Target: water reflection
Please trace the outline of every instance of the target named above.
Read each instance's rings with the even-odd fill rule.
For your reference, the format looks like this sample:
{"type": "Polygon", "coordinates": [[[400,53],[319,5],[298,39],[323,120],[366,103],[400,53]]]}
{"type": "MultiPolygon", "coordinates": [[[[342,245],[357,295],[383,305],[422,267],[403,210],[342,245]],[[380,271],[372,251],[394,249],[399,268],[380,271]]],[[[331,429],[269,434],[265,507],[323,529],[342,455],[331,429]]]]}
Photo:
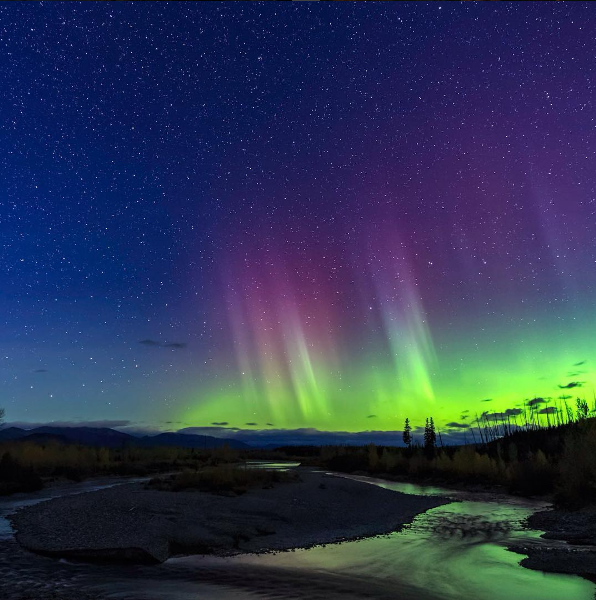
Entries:
{"type": "MultiPolygon", "coordinates": [[[[226,599],[239,598],[287,598],[306,599],[373,598],[378,599],[415,598],[422,600],[559,600],[565,598],[586,600],[594,598],[595,585],[578,577],[530,571],[519,566],[520,555],[508,551],[506,547],[514,543],[543,544],[538,532],[525,530],[522,524],[525,518],[544,504],[504,496],[499,502],[469,500],[470,493],[362,478],[372,484],[419,495],[446,495],[458,500],[418,516],[412,524],[401,531],[383,537],[272,555],[256,555],[227,558],[189,557],[172,559],[151,572],[144,568],[137,572],[136,589],[130,581],[126,586],[118,576],[106,586],[120,586],[121,598],[139,598],[138,589],[152,590],[143,593],[143,599],[181,599],[203,597],[226,599]],[[138,582],[146,576],[145,585],[138,582]]],[[[491,498],[487,493],[480,498],[491,498]]]]}
{"type": "Polygon", "coordinates": [[[517,504],[502,506],[494,503],[474,502],[456,502],[432,510],[418,517],[410,527],[389,536],[275,555],[241,557],[222,559],[191,557],[171,560],[163,567],[208,572],[212,578],[226,578],[227,582],[265,598],[417,598],[425,600],[443,599],[474,600],[480,599],[509,600],[516,598],[531,600],[594,599],[594,584],[577,577],[531,571],[518,566],[521,556],[508,551],[505,545],[522,540],[528,543],[538,543],[538,533],[523,530],[520,523],[532,511],[517,504]]]}
{"type": "Polygon", "coordinates": [[[249,460],[241,463],[248,468],[261,469],[280,471],[287,471],[290,469],[300,466],[301,462],[284,461],[280,461],[272,462],[274,461],[254,460],[249,460]]]}

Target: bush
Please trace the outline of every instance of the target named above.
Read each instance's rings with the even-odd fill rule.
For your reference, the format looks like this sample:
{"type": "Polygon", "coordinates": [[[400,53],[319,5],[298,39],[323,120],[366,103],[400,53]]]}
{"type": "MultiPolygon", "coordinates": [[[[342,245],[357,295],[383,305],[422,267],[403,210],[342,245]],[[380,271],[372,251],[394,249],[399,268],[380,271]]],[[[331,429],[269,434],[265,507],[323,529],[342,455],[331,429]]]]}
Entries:
{"type": "Polygon", "coordinates": [[[535,453],[531,454],[523,461],[515,461],[512,465],[510,471],[510,491],[524,495],[538,495],[548,493],[553,491],[557,474],[557,468],[553,463],[549,462],[544,453],[540,449],[535,453]]]}
{"type": "Polygon", "coordinates": [[[559,505],[572,508],[596,502],[596,425],[592,423],[582,423],[583,427],[579,428],[566,438],[563,453],[558,465],[559,477],[554,498],[559,505]]]}
{"type": "Polygon", "coordinates": [[[174,492],[194,490],[220,494],[228,494],[239,495],[254,487],[269,488],[278,483],[298,481],[299,477],[297,473],[289,471],[277,471],[262,469],[253,469],[230,465],[214,467],[207,467],[198,471],[185,471],[179,474],[172,475],[167,478],[154,478],[148,483],[149,487],[157,490],[174,492]]]}
{"type": "Polygon", "coordinates": [[[451,461],[451,466],[447,463],[444,468],[454,474],[457,478],[465,481],[482,482],[496,482],[500,480],[503,474],[498,461],[492,458],[487,454],[482,454],[476,451],[474,447],[464,446],[456,451],[451,461]]]}
{"type": "Polygon", "coordinates": [[[5,452],[0,460],[0,495],[5,495],[18,492],[30,492],[42,489],[43,485],[41,478],[34,473],[32,469],[22,467],[12,456],[9,452],[5,452]]]}
{"type": "Polygon", "coordinates": [[[353,453],[337,455],[328,460],[326,466],[328,469],[349,473],[357,471],[366,471],[368,468],[368,456],[360,452],[358,453],[353,453]]]}

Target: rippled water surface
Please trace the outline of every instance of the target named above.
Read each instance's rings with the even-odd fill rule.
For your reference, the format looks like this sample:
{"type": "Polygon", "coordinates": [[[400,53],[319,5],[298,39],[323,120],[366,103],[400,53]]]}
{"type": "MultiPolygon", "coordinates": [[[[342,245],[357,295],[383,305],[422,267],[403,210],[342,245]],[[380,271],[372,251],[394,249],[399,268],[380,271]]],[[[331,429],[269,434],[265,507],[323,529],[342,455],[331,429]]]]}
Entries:
{"type": "MultiPolygon", "coordinates": [[[[487,495],[474,495],[409,484],[387,482],[363,478],[371,484],[418,495],[447,495],[457,500],[419,515],[409,527],[388,536],[277,554],[223,558],[197,556],[172,559],[157,567],[123,567],[75,564],[32,556],[22,551],[12,560],[16,577],[39,577],[49,568],[65,586],[76,586],[113,598],[143,600],[218,598],[287,598],[310,599],[361,598],[397,598],[479,600],[530,600],[593,599],[596,588],[592,583],[574,576],[541,573],[525,569],[518,564],[522,556],[506,550],[507,545],[555,544],[539,539],[539,532],[525,530],[521,522],[543,504],[505,497],[496,502],[487,495]]],[[[30,501],[30,497],[0,502],[0,516],[30,501]]],[[[5,533],[3,542],[12,546],[7,528],[0,518],[0,532],[5,533]]],[[[370,517],[374,519],[374,506],[370,506],[370,517]]]]}

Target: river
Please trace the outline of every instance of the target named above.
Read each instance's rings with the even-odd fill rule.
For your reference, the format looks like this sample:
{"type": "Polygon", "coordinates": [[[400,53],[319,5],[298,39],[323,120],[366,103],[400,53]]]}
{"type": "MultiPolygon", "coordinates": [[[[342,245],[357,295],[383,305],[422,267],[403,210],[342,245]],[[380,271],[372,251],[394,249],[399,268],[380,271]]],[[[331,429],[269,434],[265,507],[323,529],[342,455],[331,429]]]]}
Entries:
{"type": "MultiPolygon", "coordinates": [[[[420,515],[404,530],[386,536],[277,554],[251,555],[223,558],[204,556],[173,558],[159,566],[125,566],[76,564],[33,555],[19,548],[14,539],[6,516],[20,507],[61,495],[93,490],[116,484],[114,480],[88,482],[60,487],[38,493],[0,500],[0,588],[7,586],[6,598],[17,597],[14,590],[26,588],[32,591],[31,599],[36,599],[35,590],[63,590],[68,598],[83,597],[81,591],[104,598],[124,600],[159,600],[236,599],[240,598],[332,600],[342,598],[445,600],[589,600],[595,599],[596,585],[576,576],[540,573],[518,566],[522,556],[507,550],[507,546],[539,544],[553,546],[559,543],[540,539],[539,532],[525,529],[522,522],[530,513],[545,507],[544,503],[503,496],[497,499],[492,496],[358,477],[371,484],[402,492],[420,495],[446,495],[455,501],[420,515]]],[[[374,506],[370,507],[370,516],[374,519],[374,506]]]]}

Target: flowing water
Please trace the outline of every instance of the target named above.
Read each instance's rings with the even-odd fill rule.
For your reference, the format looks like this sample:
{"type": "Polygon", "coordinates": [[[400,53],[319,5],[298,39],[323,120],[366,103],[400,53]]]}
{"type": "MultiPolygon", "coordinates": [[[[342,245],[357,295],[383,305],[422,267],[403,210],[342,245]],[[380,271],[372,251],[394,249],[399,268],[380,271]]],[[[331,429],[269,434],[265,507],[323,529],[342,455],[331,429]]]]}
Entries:
{"type": "MultiPolygon", "coordinates": [[[[197,556],[174,558],[159,566],[126,566],[74,564],[31,555],[18,548],[3,517],[17,508],[40,500],[40,494],[0,501],[0,571],[0,581],[13,577],[36,586],[51,574],[52,585],[69,589],[80,589],[105,597],[124,600],[174,600],[259,598],[268,599],[290,598],[303,599],[375,598],[382,599],[415,598],[421,600],[529,600],[594,599],[596,588],[593,583],[574,576],[541,573],[518,566],[522,556],[507,550],[507,546],[536,544],[552,546],[558,543],[539,539],[539,532],[523,528],[523,519],[546,504],[503,496],[497,500],[486,494],[470,494],[437,488],[361,478],[371,484],[415,495],[447,495],[456,501],[419,515],[405,530],[387,536],[276,554],[239,556],[228,558],[197,556]]],[[[53,490],[50,496],[112,485],[112,481],[102,485],[90,484],[53,490]]],[[[370,506],[370,516],[374,519],[374,506],[370,506]]]]}

